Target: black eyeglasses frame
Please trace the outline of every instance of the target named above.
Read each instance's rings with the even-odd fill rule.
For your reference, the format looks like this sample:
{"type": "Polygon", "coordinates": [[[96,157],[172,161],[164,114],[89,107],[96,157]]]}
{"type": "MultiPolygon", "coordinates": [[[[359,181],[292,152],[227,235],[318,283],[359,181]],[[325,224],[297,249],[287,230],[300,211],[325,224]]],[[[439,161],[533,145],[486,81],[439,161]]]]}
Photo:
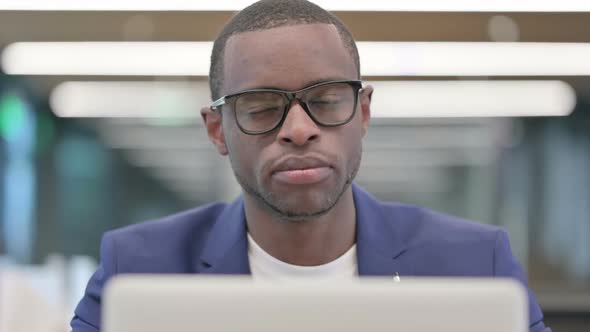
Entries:
{"type": "Polygon", "coordinates": [[[328,81],[317,83],[296,91],[290,91],[275,89],[253,89],[223,96],[216,100],[210,105],[210,109],[214,112],[221,114],[221,107],[224,105],[230,105],[233,112],[236,123],[242,132],[249,135],[262,135],[273,131],[281,126],[284,122],[290,110],[293,100],[297,100],[299,104],[313,121],[319,126],[326,127],[335,127],[344,125],[351,121],[356,113],[356,109],[358,105],[358,96],[363,90],[361,80],[337,80],[333,81],[328,81]],[[344,83],[348,84],[352,87],[354,94],[353,112],[348,118],[341,122],[330,124],[326,124],[321,122],[310,112],[308,105],[300,98],[308,91],[315,88],[331,84],[341,84],[344,83]],[[248,130],[242,127],[237,117],[237,113],[235,109],[235,103],[238,97],[245,94],[267,92],[279,94],[285,99],[285,108],[282,116],[275,126],[270,129],[261,131],[254,131],[248,130]]]}

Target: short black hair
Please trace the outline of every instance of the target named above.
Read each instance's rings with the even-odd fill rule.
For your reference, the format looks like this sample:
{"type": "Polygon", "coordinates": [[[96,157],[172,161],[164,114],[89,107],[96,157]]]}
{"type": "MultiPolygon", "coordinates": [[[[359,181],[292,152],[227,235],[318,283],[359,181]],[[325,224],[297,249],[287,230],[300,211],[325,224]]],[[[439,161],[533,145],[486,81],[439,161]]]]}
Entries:
{"type": "Polygon", "coordinates": [[[247,7],[235,15],[225,26],[214,42],[211,58],[211,63],[209,75],[209,79],[212,99],[215,100],[221,97],[221,89],[223,82],[223,71],[224,67],[223,60],[225,47],[228,39],[233,35],[245,32],[264,30],[279,27],[306,24],[330,24],[335,26],[343,42],[344,46],[349,53],[357,69],[357,78],[360,78],[360,63],[358,51],[352,34],[339,18],[317,5],[305,0],[261,0],[247,7]]]}

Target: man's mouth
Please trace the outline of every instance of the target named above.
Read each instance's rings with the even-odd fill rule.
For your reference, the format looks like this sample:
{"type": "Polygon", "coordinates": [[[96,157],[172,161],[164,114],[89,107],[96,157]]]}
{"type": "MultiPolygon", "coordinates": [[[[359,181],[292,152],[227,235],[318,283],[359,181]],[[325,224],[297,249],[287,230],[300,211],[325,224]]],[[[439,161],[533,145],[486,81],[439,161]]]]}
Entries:
{"type": "Polygon", "coordinates": [[[273,177],[277,180],[289,184],[311,184],[320,182],[324,180],[332,173],[332,169],[328,167],[320,167],[316,168],[312,168],[293,170],[280,171],[273,174],[273,177]]]}
{"type": "Polygon", "coordinates": [[[318,158],[314,158],[291,157],[281,161],[272,172],[272,177],[278,181],[287,184],[298,184],[296,185],[318,183],[324,180],[332,174],[333,168],[326,162],[318,158]]]}

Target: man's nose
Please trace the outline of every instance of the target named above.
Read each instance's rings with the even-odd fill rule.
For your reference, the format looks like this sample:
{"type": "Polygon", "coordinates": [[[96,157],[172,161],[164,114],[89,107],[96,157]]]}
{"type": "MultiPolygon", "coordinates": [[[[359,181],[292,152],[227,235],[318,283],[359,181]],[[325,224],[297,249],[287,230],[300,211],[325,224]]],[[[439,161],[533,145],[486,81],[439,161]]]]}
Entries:
{"type": "Polygon", "coordinates": [[[320,127],[315,123],[298,102],[293,102],[291,105],[286,118],[283,123],[278,133],[277,138],[283,143],[294,144],[292,145],[302,146],[312,141],[319,139],[320,135],[320,127]]]}

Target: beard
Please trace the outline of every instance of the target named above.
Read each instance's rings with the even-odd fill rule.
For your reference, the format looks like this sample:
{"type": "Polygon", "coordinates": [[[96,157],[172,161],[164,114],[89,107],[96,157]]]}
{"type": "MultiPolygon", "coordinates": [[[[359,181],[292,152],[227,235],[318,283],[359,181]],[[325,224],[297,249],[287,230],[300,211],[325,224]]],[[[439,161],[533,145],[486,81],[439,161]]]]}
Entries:
{"type": "Polygon", "coordinates": [[[317,219],[331,211],[350,186],[357,174],[360,166],[362,151],[362,147],[359,147],[346,166],[345,172],[345,176],[331,175],[335,182],[328,185],[321,185],[315,188],[304,187],[296,192],[277,192],[256,180],[255,176],[248,178],[240,172],[240,167],[235,163],[230,154],[230,162],[235,176],[245,193],[253,197],[260,207],[271,213],[274,217],[280,220],[290,222],[300,222],[317,219]]]}

